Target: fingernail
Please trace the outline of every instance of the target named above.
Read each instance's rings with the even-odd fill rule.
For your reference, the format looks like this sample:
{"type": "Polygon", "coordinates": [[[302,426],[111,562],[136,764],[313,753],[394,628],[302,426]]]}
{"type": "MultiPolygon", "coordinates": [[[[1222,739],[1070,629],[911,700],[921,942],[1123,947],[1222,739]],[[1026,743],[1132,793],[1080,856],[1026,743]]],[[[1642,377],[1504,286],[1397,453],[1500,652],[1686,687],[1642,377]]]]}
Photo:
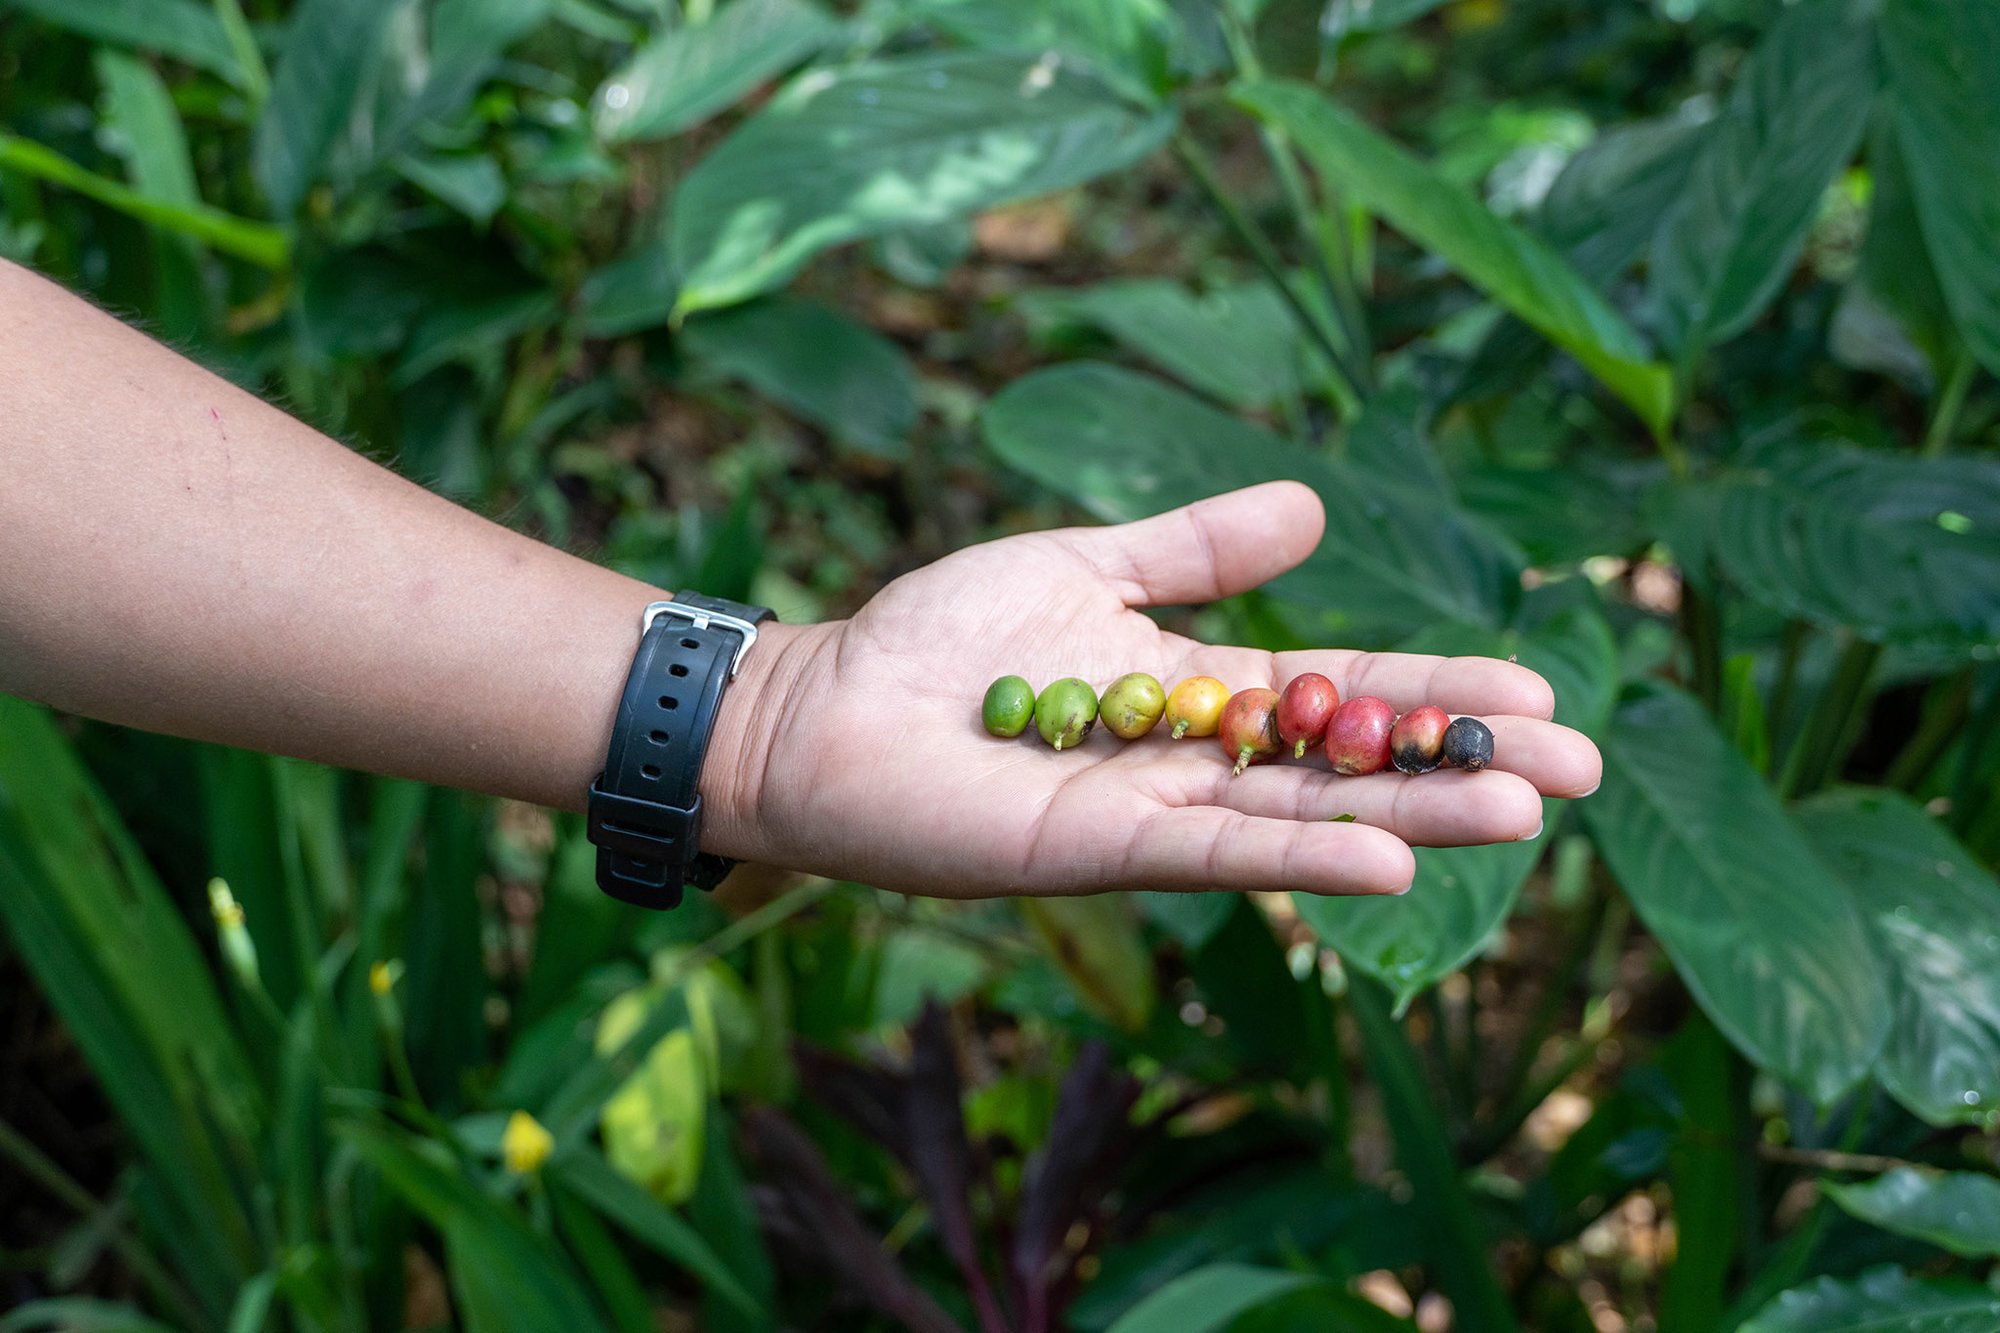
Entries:
{"type": "Polygon", "coordinates": [[[1596,793],[1601,788],[1601,778],[1598,783],[1593,784],[1593,786],[1587,790],[1578,794],[1574,799],[1584,799],[1596,793]]]}
{"type": "Polygon", "coordinates": [[[1525,841],[1533,840],[1539,837],[1544,829],[1545,821],[1538,821],[1536,828],[1531,832],[1517,840],[1525,841]]]}

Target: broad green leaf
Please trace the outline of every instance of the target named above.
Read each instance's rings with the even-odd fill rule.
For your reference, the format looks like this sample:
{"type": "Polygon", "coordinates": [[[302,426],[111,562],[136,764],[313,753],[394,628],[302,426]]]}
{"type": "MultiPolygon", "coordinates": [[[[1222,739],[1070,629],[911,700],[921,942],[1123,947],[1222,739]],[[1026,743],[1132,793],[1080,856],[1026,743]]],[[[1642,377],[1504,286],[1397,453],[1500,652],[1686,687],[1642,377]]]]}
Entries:
{"type": "Polygon", "coordinates": [[[802,0],[733,0],[704,22],[666,29],[649,40],[597,91],[595,117],[599,133],[612,142],[665,137],[682,131],[735,104],[760,85],[785,72],[835,40],[842,28],[825,11],[802,0]]]}
{"type": "Polygon", "coordinates": [[[1099,81],[1051,57],[1035,59],[977,53],[933,54],[810,73],[794,81],[693,170],[674,197],[670,247],[683,277],[680,313],[739,302],[783,283],[819,251],[834,245],[1062,189],[1138,161],[1162,143],[1177,119],[1171,109],[1135,110],[1099,81]]]}
{"type": "Polygon", "coordinates": [[[458,155],[423,154],[401,156],[394,163],[399,174],[483,228],[507,200],[507,184],[497,161],[488,154],[458,155]]]}
{"type": "Polygon", "coordinates": [[[1889,1028],[1889,989],[1862,914],[1843,884],[1819,860],[1774,794],[1690,696],[1662,688],[1637,694],[1621,705],[1601,746],[1605,763],[1603,787],[1580,807],[1596,845],[1643,921],[1665,947],[1690,991],[1727,1037],[1756,1064],[1792,1083],[1824,1105],[1854,1085],[1875,1062],[1889,1028]]]}
{"type": "Polygon", "coordinates": [[[1710,527],[1710,552],[1721,569],[1760,601],[1792,615],[1851,630],[1868,639],[1940,647],[1973,647],[2000,638],[2000,634],[2000,463],[1980,457],[1919,458],[1820,444],[1780,450],[1759,471],[1730,478],[1720,485],[1710,527]]]}
{"type": "Polygon", "coordinates": [[[1794,267],[1828,187],[1859,145],[1878,80],[1872,23],[1853,0],[1806,0],[1786,12],[1757,47],[1721,115],[1703,131],[1703,143],[1679,202],[1664,219],[1652,251],[1648,292],[1663,342],[1688,366],[1706,350],[1744,330],[1775,297],[1794,267]]]}
{"type": "Polygon", "coordinates": [[[2000,1296],[1987,1288],[1957,1279],[1914,1278],[1899,1268],[1883,1268],[1849,1281],[1826,1276],[1781,1294],[1739,1326],[1738,1333],[1891,1333],[1991,1333],[2000,1326],[2000,1296]]]}
{"type": "Polygon", "coordinates": [[[1147,920],[1164,930],[1189,951],[1198,949],[1219,931],[1237,906],[1237,895],[1220,892],[1168,892],[1142,891],[1135,895],[1147,920]]]}
{"type": "Polygon", "coordinates": [[[1829,866],[1841,875],[1868,918],[1886,967],[1892,1017],[1891,1035],[1876,1066],[1879,1079],[1900,1102],[1930,1123],[1993,1122],[2000,1111],[2000,884],[1944,828],[1907,797],[1890,791],[1853,789],[1827,793],[1803,804],[1794,814],[1829,866]]]}
{"type": "Polygon", "coordinates": [[[105,43],[163,54],[201,68],[239,85],[244,82],[226,33],[212,6],[199,0],[0,0],[0,14],[15,10],[105,43]]]}
{"type": "Polygon", "coordinates": [[[950,1005],[981,986],[991,969],[987,958],[976,948],[958,938],[909,925],[891,932],[881,945],[875,970],[869,1026],[903,1030],[916,1020],[928,1000],[950,1005]]]}
{"type": "Polygon", "coordinates": [[[1125,92],[1148,100],[1166,90],[1171,81],[1172,50],[1182,28],[1181,19],[1167,0],[916,0],[911,11],[966,45],[984,50],[1036,54],[1051,50],[1083,62],[1125,92]]]}
{"type": "Polygon", "coordinates": [[[1916,210],[1946,301],[1968,346],[1988,370],[2000,375],[2000,257],[1992,243],[2000,231],[2000,8],[1984,0],[1885,0],[1880,33],[1892,84],[1901,146],[1916,199],[1916,210]]]}
{"type": "Polygon", "coordinates": [[[1086,324],[1101,328],[1189,386],[1235,407],[1262,409],[1298,399],[1305,379],[1303,361],[1323,364],[1301,333],[1289,309],[1268,282],[1248,282],[1197,294],[1175,280],[1141,278],[1116,280],[1077,290],[1052,289],[1024,294],[1020,303],[1031,315],[1086,324]]]}
{"type": "Polygon", "coordinates": [[[1301,480],[1318,491],[1329,512],[1326,537],[1300,568],[1271,582],[1272,593],[1328,614],[1330,631],[1352,640],[1379,642],[1400,638],[1439,620],[1498,626],[1518,593],[1518,563],[1506,547],[1450,509],[1415,500],[1360,468],[1274,437],[1158,381],[1117,367],[1080,363],[1043,370],[1015,382],[990,402],[983,420],[988,442],[1004,460],[1109,521],[1123,521],[1155,513],[1226,490],[1282,477],[1301,480]]]}
{"type": "Polygon", "coordinates": [[[377,147],[384,153],[415,147],[411,140],[424,128],[452,120],[463,111],[482,85],[496,70],[507,47],[537,27],[549,14],[553,0],[438,0],[431,13],[423,82],[413,95],[393,113],[377,147]]]}
{"type": "Polygon", "coordinates": [[[1935,1245],[1967,1258],[2000,1257],[2000,1179],[1971,1172],[1935,1173],[1900,1167],[1872,1181],[1861,1183],[1822,1182],[1821,1189],[1848,1213],[1873,1225],[1935,1245]]]}
{"type": "Polygon", "coordinates": [[[35,706],[0,694],[0,915],[11,945],[66,1026],[133,1142],[165,1191],[166,1211],[184,1244],[177,1250],[196,1289],[224,1302],[261,1262],[237,1191],[236,1152],[248,1152],[262,1114],[251,1071],[215,980],[185,922],[132,841],[131,836],[49,715],[35,706]]]}
{"type": "MultiPolygon", "coordinates": [[[[1348,966],[1387,985],[1399,1010],[1479,952],[1507,918],[1529,873],[1535,868],[1563,810],[1560,803],[1545,800],[1543,837],[1524,842],[1488,846],[1419,849],[1414,887],[1404,896],[1334,898],[1295,893],[1293,901],[1300,915],[1348,966]]],[[[1558,696],[1557,719],[1592,734],[1602,728],[1618,678],[1614,645],[1608,625],[1596,612],[1565,612],[1526,635],[1460,628],[1432,631],[1402,646],[1409,651],[1518,657],[1521,663],[1548,677],[1558,696]]]]}
{"type": "Polygon", "coordinates": [[[907,436],[917,417],[916,376],[908,358],[897,345],[833,308],[814,301],[781,295],[689,319],[683,330],[684,346],[702,363],[724,375],[738,379],[844,441],[884,456],[901,457],[907,453],[907,436]]]}
{"type": "Polygon", "coordinates": [[[352,1122],[340,1126],[340,1135],[415,1210],[443,1235],[457,1312],[471,1333],[501,1333],[516,1329],[587,1329],[601,1327],[603,1322],[581,1281],[555,1249],[528,1227],[508,1203],[481,1190],[458,1165],[426,1143],[371,1124],[352,1122]]]}
{"type": "MultiPolygon", "coordinates": [[[[1682,194],[1699,140],[1699,125],[1681,116],[1636,122],[1607,129],[1573,156],[1553,182],[1536,215],[1534,229],[1593,287],[1604,292],[1646,251],[1664,215],[1682,194]]],[[[1517,317],[1508,316],[1486,338],[1454,390],[1454,397],[1473,399],[1515,395],[1536,377],[1550,345],[1517,317]]]]}
{"type": "Polygon", "coordinates": [[[1251,1308],[1228,1324],[1228,1333],[1297,1333],[1301,1330],[1336,1330],[1340,1333],[1413,1333],[1417,1325],[1397,1317],[1363,1297],[1327,1284],[1304,1288],[1251,1308]]]}
{"type": "Polygon", "coordinates": [[[1236,1317],[1269,1302],[1311,1286],[1326,1284],[1327,1280],[1314,1274],[1231,1263],[1218,1263],[1202,1267],[1175,1279],[1126,1312],[1110,1326],[1110,1333],[1209,1333],[1226,1328],[1236,1317]]]}
{"type": "Polygon", "coordinates": [[[296,211],[308,188],[317,181],[336,140],[346,128],[371,74],[390,20],[399,7],[398,0],[300,0],[287,27],[285,44],[252,145],[252,166],[273,215],[287,218],[296,211]]]}
{"type": "Polygon", "coordinates": [[[1474,284],[1571,354],[1638,414],[1656,434],[1664,433],[1672,411],[1671,375],[1651,360],[1637,334],[1601,296],[1544,243],[1493,214],[1477,197],[1453,184],[1308,84],[1273,81],[1238,85],[1235,100],[1290,134],[1329,185],[1438,255],[1474,284]]]}
{"type": "Polygon", "coordinates": [[[148,195],[82,167],[41,144],[0,132],[0,166],[68,188],[157,228],[190,237],[219,251],[267,268],[279,269],[287,263],[291,242],[290,234],[277,226],[243,219],[205,205],[176,205],[148,195]]]}
{"type": "Polygon", "coordinates": [[[1926,244],[1917,205],[1915,189],[1896,129],[1893,94],[1888,115],[1883,116],[1869,144],[1868,161],[1872,182],[1872,205],[1855,281],[1892,314],[1928,360],[1935,380],[1943,380],[1959,342],[1951,310],[1926,244]]]}

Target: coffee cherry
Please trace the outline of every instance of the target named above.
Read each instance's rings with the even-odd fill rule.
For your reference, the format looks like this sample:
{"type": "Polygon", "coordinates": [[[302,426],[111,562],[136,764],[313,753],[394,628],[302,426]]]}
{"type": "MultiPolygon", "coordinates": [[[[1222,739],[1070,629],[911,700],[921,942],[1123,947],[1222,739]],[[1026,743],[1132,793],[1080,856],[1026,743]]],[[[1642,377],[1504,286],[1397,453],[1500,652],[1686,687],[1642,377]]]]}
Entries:
{"type": "Polygon", "coordinates": [[[1106,728],[1121,739],[1132,740],[1145,736],[1159,723],[1166,707],[1166,693],[1157,678],[1143,672],[1133,672],[1121,677],[1105,690],[1099,704],[1099,715],[1106,728]]]}
{"type": "Polygon", "coordinates": [[[1036,700],[1035,692],[1027,680],[1017,674],[997,678],[988,688],[982,704],[982,723],[989,734],[1002,738],[1018,737],[1033,719],[1036,700]]]}
{"type": "Polygon", "coordinates": [[[1390,736],[1391,759],[1397,769],[1408,774],[1427,773],[1437,768],[1441,760],[1443,737],[1450,720],[1441,708],[1427,705],[1411,710],[1396,721],[1390,736]]]}
{"type": "Polygon", "coordinates": [[[1239,776],[1249,764],[1270,758],[1279,753],[1283,744],[1278,732],[1276,717],[1279,697],[1275,691],[1262,687],[1253,687],[1232,695],[1223,711],[1217,732],[1223,749],[1233,760],[1233,775],[1239,776]]]}
{"type": "Polygon", "coordinates": [[[1208,676],[1198,676],[1181,681],[1168,696],[1165,715],[1171,729],[1171,738],[1178,740],[1185,736],[1206,737],[1215,734],[1223,711],[1230,697],[1229,689],[1218,679],[1208,676]]]}
{"type": "Polygon", "coordinates": [[[1068,677],[1054,682],[1042,691],[1035,704],[1035,720],[1038,732],[1045,741],[1058,751],[1078,745],[1089,734],[1098,716],[1098,700],[1090,686],[1080,678],[1068,677]]]}
{"type": "Polygon", "coordinates": [[[1309,748],[1319,745],[1325,736],[1327,725],[1340,702],[1338,690],[1326,676],[1308,671],[1289,682],[1280,696],[1277,712],[1277,724],[1281,740],[1293,748],[1294,757],[1303,758],[1309,748]]]}
{"type": "Polygon", "coordinates": [[[1442,741],[1442,757],[1445,763],[1469,772],[1481,771],[1491,763],[1494,751],[1494,738],[1489,728],[1477,718],[1466,716],[1451,721],[1445,731],[1442,741]]]}
{"type": "Polygon", "coordinates": [[[1391,765],[1390,736],[1396,721],[1396,711],[1384,700],[1369,695],[1345,700],[1336,709],[1327,727],[1325,742],[1326,757],[1336,773],[1352,776],[1373,774],[1391,765]]]}

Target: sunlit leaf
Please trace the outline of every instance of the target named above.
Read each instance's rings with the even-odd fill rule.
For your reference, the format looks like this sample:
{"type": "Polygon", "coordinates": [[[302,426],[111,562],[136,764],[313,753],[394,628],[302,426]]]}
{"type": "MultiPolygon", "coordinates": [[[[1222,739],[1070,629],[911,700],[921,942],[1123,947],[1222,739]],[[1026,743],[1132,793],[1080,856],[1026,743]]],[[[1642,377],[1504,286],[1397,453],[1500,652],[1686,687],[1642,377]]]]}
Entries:
{"type": "Polygon", "coordinates": [[[654,36],[604,82],[595,99],[598,132],[611,141],[667,137],[682,131],[731,106],[759,86],[796,65],[835,39],[841,28],[824,10],[803,0],[731,0],[704,22],[667,28],[654,36]]]}
{"type": "Polygon", "coordinates": [[[1224,1329],[1239,1315],[1301,1289],[1327,1282],[1314,1274],[1222,1262],[1199,1268],[1174,1280],[1123,1314],[1110,1328],[1110,1333],[1204,1333],[1224,1329]]]}
{"type": "Polygon", "coordinates": [[[1439,256],[1492,297],[1569,352],[1638,414],[1656,434],[1664,431],[1672,410],[1671,376],[1650,360],[1642,341],[1618,313],[1558,255],[1536,238],[1494,215],[1477,197],[1453,184],[1310,85],[1273,81],[1239,85],[1234,94],[1239,103],[1288,132],[1330,185],[1439,256]]]}
{"type": "Polygon", "coordinates": [[[253,140],[252,165],[273,214],[284,218],[295,212],[307,189],[318,180],[329,153],[353,113],[399,0],[301,0],[290,16],[284,49],[273,76],[271,91],[253,140]]]}
{"type": "Polygon", "coordinates": [[[1174,126],[1173,111],[1134,109],[1100,81],[1054,59],[958,52],[928,55],[809,73],[796,80],[696,167],[674,195],[670,247],[683,277],[680,313],[739,302],[784,282],[817,252],[835,245],[1060,189],[1130,164],[1155,150],[1174,126]]]}

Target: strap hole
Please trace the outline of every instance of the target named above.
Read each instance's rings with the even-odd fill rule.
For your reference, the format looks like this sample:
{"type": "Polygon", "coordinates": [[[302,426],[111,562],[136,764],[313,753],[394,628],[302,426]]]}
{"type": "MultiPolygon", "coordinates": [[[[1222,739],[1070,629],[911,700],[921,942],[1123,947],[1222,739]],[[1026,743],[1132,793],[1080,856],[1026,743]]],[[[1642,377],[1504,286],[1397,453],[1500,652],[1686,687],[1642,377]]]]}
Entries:
{"type": "Polygon", "coordinates": [[[657,765],[648,764],[642,767],[642,775],[648,780],[658,780],[661,775],[661,768],[657,765]]]}
{"type": "Polygon", "coordinates": [[[698,649],[702,646],[699,642],[690,638],[683,638],[680,645],[684,648],[692,650],[698,649]]]}
{"type": "Polygon", "coordinates": [[[688,667],[684,664],[676,663],[670,666],[669,671],[672,676],[679,677],[686,677],[689,673],[688,667]]]}
{"type": "Polygon", "coordinates": [[[650,742],[656,745],[663,745],[667,744],[670,738],[668,733],[663,730],[655,730],[650,733],[649,738],[650,742]]]}
{"type": "Polygon", "coordinates": [[[673,711],[677,709],[678,705],[677,698],[670,696],[661,696],[658,701],[661,708],[668,711],[673,711]]]}

